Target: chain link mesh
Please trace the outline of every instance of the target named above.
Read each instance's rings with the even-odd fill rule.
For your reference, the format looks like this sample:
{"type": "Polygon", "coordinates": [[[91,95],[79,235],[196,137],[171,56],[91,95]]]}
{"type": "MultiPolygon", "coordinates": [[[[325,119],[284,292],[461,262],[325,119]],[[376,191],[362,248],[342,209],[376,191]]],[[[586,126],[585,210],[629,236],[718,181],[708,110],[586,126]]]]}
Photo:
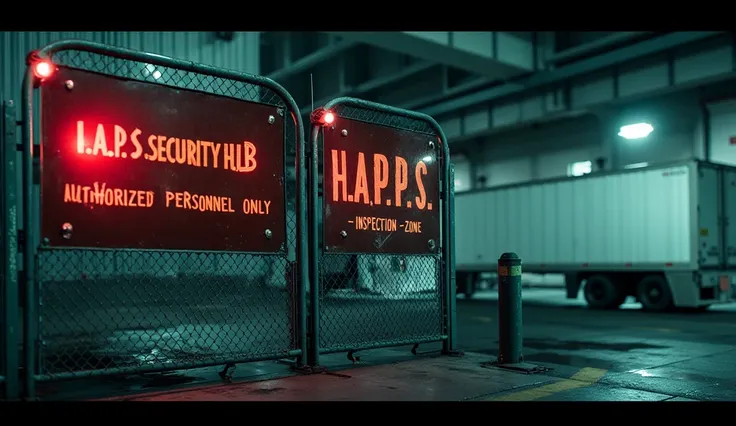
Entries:
{"type": "MultiPolygon", "coordinates": [[[[336,254],[322,253],[320,260],[320,350],[324,352],[406,344],[423,341],[440,340],[445,333],[444,324],[444,288],[441,277],[443,265],[440,255],[336,254]]],[[[339,105],[331,109],[338,117],[356,120],[383,126],[436,136],[431,124],[424,121],[400,116],[386,112],[365,109],[346,105],[339,105]]]]}
{"type": "MultiPolygon", "coordinates": [[[[5,272],[2,264],[0,267],[0,396],[5,392],[2,385],[5,380],[6,370],[6,336],[5,338],[6,328],[5,319],[6,309],[4,297],[5,293],[5,272]]],[[[4,259],[11,254],[4,252],[5,244],[0,243],[0,259],[4,259]]],[[[0,235],[6,235],[2,225],[0,223],[0,235]]],[[[5,141],[0,136],[0,148],[2,147],[1,143],[5,141]]],[[[0,202],[0,208],[4,208],[1,200],[0,202]]],[[[5,209],[1,210],[5,215],[5,209]]],[[[0,161],[2,156],[0,153],[0,161]]]]}
{"type": "MultiPolygon", "coordinates": [[[[11,255],[15,258],[15,254],[6,251],[8,231],[12,232],[16,230],[6,230],[5,218],[0,216],[0,233],[3,237],[0,240],[0,395],[4,394],[4,386],[1,386],[5,380],[6,368],[6,340],[5,336],[7,324],[5,324],[6,307],[5,302],[6,269],[5,259],[9,259],[11,255]]],[[[3,180],[2,185],[5,187],[0,187],[0,215],[3,215],[10,214],[6,205],[6,190],[5,186],[15,185],[17,183],[13,180],[6,182],[6,175],[5,171],[7,166],[6,151],[6,138],[4,125],[5,123],[5,109],[3,104],[5,100],[2,94],[0,94],[0,166],[4,172],[0,174],[3,180]]]]}
{"type": "Polygon", "coordinates": [[[355,349],[377,345],[391,345],[438,338],[443,334],[442,299],[440,280],[440,256],[359,255],[325,254],[321,260],[320,348],[328,351],[340,348],[355,349]]]}
{"type": "Polygon", "coordinates": [[[17,233],[18,193],[17,189],[18,181],[18,158],[16,132],[16,109],[12,101],[5,99],[0,93],[0,175],[3,182],[0,188],[0,244],[0,397],[12,399],[17,391],[17,382],[15,369],[17,368],[18,344],[17,338],[20,333],[17,298],[17,273],[18,259],[17,252],[18,244],[17,233]]]}
{"type": "MultiPolygon", "coordinates": [[[[134,372],[144,367],[168,369],[192,367],[199,365],[282,357],[297,348],[295,288],[294,271],[296,235],[294,156],[297,133],[295,127],[287,120],[285,131],[288,255],[260,255],[244,253],[181,252],[89,249],[40,249],[38,257],[38,270],[40,314],[39,333],[40,377],[51,378],[57,375],[134,372]]],[[[53,60],[56,64],[118,77],[282,107],[286,106],[284,99],[267,87],[79,50],[71,50],[54,53],[53,60]]]]}

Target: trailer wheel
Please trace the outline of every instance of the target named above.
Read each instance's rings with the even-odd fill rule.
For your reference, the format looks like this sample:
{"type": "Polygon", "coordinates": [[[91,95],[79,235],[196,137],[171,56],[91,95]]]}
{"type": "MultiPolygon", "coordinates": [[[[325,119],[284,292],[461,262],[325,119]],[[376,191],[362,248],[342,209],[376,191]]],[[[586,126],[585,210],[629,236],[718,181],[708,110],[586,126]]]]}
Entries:
{"type": "Polygon", "coordinates": [[[456,294],[463,294],[466,299],[470,299],[475,292],[475,282],[477,278],[477,273],[469,272],[456,272],[456,294]]]}
{"type": "Polygon", "coordinates": [[[621,296],[621,290],[613,282],[610,278],[604,275],[597,274],[587,278],[584,288],[584,294],[586,301],[591,308],[598,309],[615,309],[622,303],[621,296]]]}
{"type": "Polygon", "coordinates": [[[477,273],[469,273],[466,278],[464,293],[466,299],[471,299],[474,294],[476,290],[477,273]]]}
{"type": "Polygon", "coordinates": [[[637,286],[637,298],[642,304],[644,310],[661,312],[673,307],[673,302],[672,295],[668,284],[664,277],[657,275],[648,275],[641,280],[637,286]]]}
{"type": "Polygon", "coordinates": [[[456,295],[462,294],[464,289],[465,282],[466,276],[467,273],[463,272],[456,272],[455,289],[456,287],[456,295]]]}

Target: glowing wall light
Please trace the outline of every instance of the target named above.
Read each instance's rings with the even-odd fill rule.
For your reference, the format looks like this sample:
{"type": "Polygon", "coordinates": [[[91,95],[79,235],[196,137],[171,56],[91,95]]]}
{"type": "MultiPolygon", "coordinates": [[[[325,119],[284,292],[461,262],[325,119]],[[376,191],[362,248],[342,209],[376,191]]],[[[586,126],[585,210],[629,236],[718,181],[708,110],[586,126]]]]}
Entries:
{"type": "Polygon", "coordinates": [[[647,138],[654,129],[652,125],[648,123],[637,123],[635,124],[627,125],[620,128],[618,135],[624,138],[629,140],[647,138]]]}

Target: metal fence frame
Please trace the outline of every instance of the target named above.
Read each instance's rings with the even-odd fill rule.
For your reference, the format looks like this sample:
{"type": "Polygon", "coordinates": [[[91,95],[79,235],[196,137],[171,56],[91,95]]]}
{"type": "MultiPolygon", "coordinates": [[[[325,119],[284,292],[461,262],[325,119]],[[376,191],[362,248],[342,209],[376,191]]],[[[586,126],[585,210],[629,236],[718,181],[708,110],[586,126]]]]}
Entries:
{"type": "MultiPolygon", "coordinates": [[[[0,389],[4,389],[6,400],[19,397],[35,398],[37,382],[80,377],[164,371],[289,357],[296,358],[296,366],[308,372],[320,365],[320,354],[354,351],[441,341],[443,355],[462,355],[456,348],[454,241],[454,171],[445,134],[433,118],[425,114],[353,98],[336,98],[320,109],[336,112],[341,106],[423,123],[439,140],[441,147],[440,181],[441,249],[437,255],[439,306],[442,332],[435,338],[375,341],[355,347],[320,347],[320,298],[322,249],[318,230],[321,213],[319,206],[319,165],[322,160],[319,155],[323,124],[313,121],[308,158],[302,119],[295,101],[282,86],[270,79],[148,53],[84,41],[68,40],[51,44],[29,55],[23,85],[20,122],[16,121],[13,101],[3,103],[0,133],[5,185],[2,191],[3,225],[4,239],[1,247],[3,279],[0,283],[0,343],[0,389]],[[32,67],[36,60],[53,60],[54,55],[66,51],[79,51],[119,60],[149,64],[175,70],[257,86],[270,90],[277,95],[280,107],[284,107],[291,115],[295,128],[296,216],[294,260],[286,262],[292,282],[292,335],[296,348],[275,356],[182,364],[156,365],[50,374],[42,374],[39,356],[40,335],[39,324],[41,314],[39,254],[44,250],[40,240],[40,130],[37,118],[39,114],[36,98],[39,86],[32,67]],[[15,133],[20,124],[20,144],[16,142],[15,133]],[[16,177],[17,168],[21,168],[21,182],[16,177]],[[23,307],[23,319],[19,319],[19,305],[23,307]],[[20,165],[15,161],[18,150],[21,155],[20,165]],[[23,258],[19,266],[15,261],[19,255],[23,258]],[[15,373],[24,365],[22,376],[15,373]],[[22,356],[17,352],[22,342],[22,356]]],[[[381,123],[362,120],[377,125],[381,123]]]]}
{"type": "MultiPolygon", "coordinates": [[[[454,187],[452,178],[454,171],[450,162],[450,152],[446,136],[438,123],[429,115],[350,97],[341,97],[332,100],[311,113],[311,142],[308,172],[309,200],[309,209],[312,215],[309,219],[310,238],[309,253],[309,278],[310,284],[309,307],[309,343],[308,362],[311,367],[319,367],[321,354],[340,352],[347,352],[434,342],[441,341],[443,345],[442,353],[448,355],[462,355],[456,348],[456,319],[454,272],[454,231],[454,187]],[[441,227],[441,247],[440,258],[441,278],[439,283],[442,295],[441,306],[444,332],[435,339],[413,339],[401,341],[379,341],[356,347],[340,347],[326,348],[320,346],[320,318],[321,260],[324,255],[319,230],[319,222],[322,212],[319,208],[319,166],[322,161],[319,153],[325,124],[320,121],[320,117],[328,111],[334,113],[336,122],[340,119],[339,108],[349,107],[425,123],[431,128],[440,141],[442,157],[442,164],[440,168],[441,227]]],[[[379,123],[353,118],[353,119],[379,125],[379,123]]]]}
{"type": "Polygon", "coordinates": [[[2,314],[0,318],[0,388],[4,392],[0,392],[6,399],[13,400],[19,397],[19,379],[18,372],[19,344],[18,335],[20,330],[18,302],[18,278],[17,251],[18,247],[17,230],[17,168],[16,109],[13,101],[6,101],[0,96],[2,103],[0,110],[0,170],[2,170],[2,184],[0,205],[2,209],[0,213],[0,231],[1,235],[0,256],[2,263],[0,267],[0,307],[2,314]]]}
{"type": "MultiPolygon", "coordinates": [[[[23,363],[26,367],[23,381],[26,398],[34,398],[37,381],[75,377],[119,374],[125,372],[114,368],[73,373],[59,374],[53,377],[40,374],[38,359],[40,304],[38,290],[39,280],[40,224],[36,216],[40,211],[38,202],[40,194],[38,181],[40,161],[38,153],[40,146],[39,130],[35,120],[37,116],[35,97],[37,86],[32,67],[34,60],[53,60],[54,55],[64,51],[80,51],[115,59],[143,63],[220,79],[249,84],[270,90],[278,96],[280,105],[290,113],[295,127],[296,197],[295,262],[290,263],[285,259],[294,287],[292,293],[292,335],[298,348],[277,356],[210,362],[182,365],[177,363],[167,366],[156,365],[138,368],[131,372],[137,373],[201,367],[229,363],[249,362],[270,359],[292,357],[297,358],[297,365],[305,365],[307,352],[306,289],[308,277],[308,266],[305,255],[307,248],[307,203],[304,125],[297,105],[290,94],[281,86],[269,78],[231,71],[183,60],[86,41],[69,40],[53,43],[29,55],[27,71],[24,78],[22,96],[22,193],[23,213],[22,224],[25,231],[22,268],[24,272],[24,348],[23,363]]],[[[285,167],[288,152],[285,139],[285,167]]],[[[8,316],[12,316],[12,310],[6,309],[8,316]]],[[[289,236],[287,217],[287,240],[289,236]]]]}

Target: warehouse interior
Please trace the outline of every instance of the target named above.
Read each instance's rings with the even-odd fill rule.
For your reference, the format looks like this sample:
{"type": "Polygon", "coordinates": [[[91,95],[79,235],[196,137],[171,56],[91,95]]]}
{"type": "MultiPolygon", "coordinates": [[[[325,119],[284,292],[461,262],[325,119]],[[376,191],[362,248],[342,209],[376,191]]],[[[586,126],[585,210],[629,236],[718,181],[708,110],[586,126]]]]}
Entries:
{"type": "Polygon", "coordinates": [[[560,32],[235,32],[2,32],[2,92],[6,98],[17,97],[28,51],[61,39],[83,39],[205,63],[230,69],[268,76],[284,86],[296,100],[304,115],[333,97],[351,96],[427,113],[437,119],[452,142],[453,160],[456,166],[456,191],[460,191],[567,175],[573,169],[619,169],[638,165],[692,158],[734,163],[727,135],[733,92],[730,82],[734,67],[732,35],[727,32],[560,32]],[[621,125],[649,122],[655,129],[645,143],[626,143],[617,137],[621,125]]]}
{"type": "MultiPolygon", "coordinates": [[[[736,129],[736,39],[731,31],[664,32],[466,31],[90,32],[0,32],[0,100],[19,102],[28,53],[59,40],[78,39],[157,54],[273,79],[292,95],[306,124],[312,111],[338,97],[352,97],[427,114],[437,121],[447,137],[454,171],[454,193],[461,210],[457,214],[457,252],[457,326],[466,372],[453,371],[453,358],[418,362],[414,349],[379,348],[362,350],[364,371],[353,356],[326,354],[324,363],[345,376],[339,379],[331,376],[288,376],[282,372],[283,365],[261,361],[240,367],[238,382],[223,391],[180,390],[188,385],[219,386],[219,366],[173,375],[137,376],[121,383],[94,378],[86,385],[60,384],[41,399],[209,400],[351,400],[594,401],[736,401],[736,334],[734,330],[736,287],[736,233],[728,231],[730,205],[736,214],[736,195],[729,192],[736,181],[736,129]],[[616,196],[627,199],[624,210],[651,209],[638,223],[616,209],[616,226],[635,229],[616,233],[663,241],[631,244],[630,252],[642,252],[640,265],[621,248],[617,267],[595,245],[608,246],[613,237],[593,236],[598,229],[613,227],[609,214],[619,203],[605,185],[581,193],[571,189],[565,202],[579,215],[569,219],[570,246],[578,244],[574,259],[553,261],[564,258],[562,227],[543,221],[516,246],[517,229],[529,214],[515,210],[510,194],[516,189],[569,182],[640,172],[663,176],[683,173],[694,180],[646,196],[616,189],[616,196]],[[499,254],[517,250],[525,268],[523,278],[524,374],[487,366],[499,353],[499,278],[495,272],[499,254]],[[696,181],[710,163],[717,164],[717,174],[705,188],[713,188],[713,224],[719,235],[703,223],[711,193],[696,181]],[[642,302],[641,281],[664,277],[647,288],[656,293],[669,283],[668,305],[642,302]],[[621,278],[625,289],[596,305],[585,288],[613,289],[612,277],[621,278]],[[493,203],[512,206],[501,214],[468,199],[494,193],[493,203]],[[401,369],[380,366],[398,359],[415,365],[420,378],[401,369]],[[673,249],[679,242],[669,224],[682,222],[683,247],[673,249]],[[658,209],[691,209],[686,217],[658,213],[658,209]],[[552,257],[535,254],[528,246],[551,247],[552,257]],[[673,199],[673,194],[693,190],[688,199],[673,199]],[[669,258],[650,253],[658,243],[669,258]],[[579,271],[598,267],[608,274],[579,271]],[[600,227],[580,232],[575,225],[600,227]],[[584,222],[584,214],[596,214],[596,219],[584,222]],[[712,240],[721,252],[712,256],[712,240]]],[[[542,216],[567,215],[566,207],[528,201],[517,206],[536,206],[542,216]]]]}

